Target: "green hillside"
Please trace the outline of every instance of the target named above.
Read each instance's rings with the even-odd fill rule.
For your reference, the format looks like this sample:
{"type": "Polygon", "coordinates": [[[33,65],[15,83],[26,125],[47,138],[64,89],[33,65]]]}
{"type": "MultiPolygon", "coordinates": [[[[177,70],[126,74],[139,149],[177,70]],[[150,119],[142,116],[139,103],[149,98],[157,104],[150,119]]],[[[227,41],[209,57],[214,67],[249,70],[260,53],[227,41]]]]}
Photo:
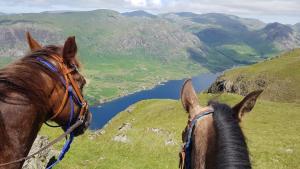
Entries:
{"type": "MultiPolygon", "coordinates": [[[[122,112],[109,123],[102,131],[94,132],[88,131],[86,134],[75,139],[70,151],[65,158],[56,168],[73,169],[90,169],[94,168],[127,169],[173,169],[178,167],[178,153],[181,142],[181,133],[186,124],[187,116],[182,107],[180,101],[170,100],[145,100],[131,106],[130,110],[122,112]]],[[[293,103],[281,103],[259,100],[252,112],[246,116],[242,124],[242,128],[246,135],[251,155],[251,159],[254,169],[266,169],[270,168],[279,169],[294,169],[299,166],[300,150],[299,142],[300,138],[298,132],[300,129],[299,117],[300,105],[293,103]]],[[[199,98],[202,105],[205,105],[209,99],[218,97],[220,101],[228,103],[232,105],[240,101],[243,97],[232,94],[224,94],[220,96],[208,94],[201,94],[199,98]]],[[[44,127],[41,133],[45,135],[49,135],[53,138],[59,133],[56,129],[44,127]]],[[[57,150],[63,145],[61,144],[55,146],[57,150]]]]}
{"type": "Polygon", "coordinates": [[[126,17],[117,12],[109,10],[95,10],[97,11],[82,12],[46,13],[6,15],[0,17],[0,33],[5,35],[6,39],[0,39],[0,52],[1,60],[10,56],[18,56],[27,51],[27,45],[24,38],[24,31],[30,31],[32,35],[44,44],[62,44],[65,38],[70,35],[75,35],[79,48],[79,55],[84,66],[83,71],[88,81],[88,85],[85,91],[88,99],[91,103],[100,102],[136,91],[151,87],[162,81],[170,79],[179,79],[207,71],[207,69],[189,59],[186,50],[188,48],[197,48],[201,46],[200,41],[192,34],[184,31],[175,24],[172,24],[162,19],[152,19],[133,17],[126,17]]]}
{"type": "Polygon", "coordinates": [[[280,51],[300,46],[299,39],[299,34],[295,33],[296,29],[291,29],[289,25],[284,25],[277,23],[268,25],[258,20],[244,18],[223,14],[197,14],[184,12],[158,15],[154,15],[141,11],[137,11],[123,14],[112,10],[93,10],[95,11],[70,12],[14,14],[0,16],[0,39],[0,62],[7,63],[8,57],[12,60],[23,55],[27,48],[24,37],[25,30],[31,32],[34,37],[44,44],[62,44],[66,36],[75,35],[79,48],[79,54],[84,66],[84,73],[87,78],[88,84],[85,92],[90,102],[95,103],[118,97],[141,89],[152,87],[159,82],[171,79],[179,79],[208,71],[219,72],[237,65],[250,64],[275,55],[280,51]]]}
{"type": "Polygon", "coordinates": [[[209,90],[209,92],[213,92],[213,93],[221,91],[232,92],[244,95],[251,91],[259,89],[265,89],[261,97],[265,99],[276,101],[285,102],[300,102],[300,61],[300,49],[296,49],[275,58],[271,59],[249,66],[242,67],[234,69],[227,71],[223,75],[219,77],[209,90]]]}

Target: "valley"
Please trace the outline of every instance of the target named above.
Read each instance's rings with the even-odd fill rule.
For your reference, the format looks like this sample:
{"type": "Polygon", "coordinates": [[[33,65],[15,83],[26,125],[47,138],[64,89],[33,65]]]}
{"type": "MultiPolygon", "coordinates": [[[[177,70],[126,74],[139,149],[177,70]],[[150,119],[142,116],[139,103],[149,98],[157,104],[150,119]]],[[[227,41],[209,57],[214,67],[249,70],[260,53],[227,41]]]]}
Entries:
{"type": "Polygon", "coordinates": [[[28,31],[43,44],[62,44],[66,36],[75,35],[79,48],[79,56],[83,64],[82,72],[86,76],[88,83],[84,93],[91,104],[101,103],[137,91],[150,88],[163,81],[174,79],[180,79],[207,72],[219,72],[235,66],[252,64],[298,46],[300,46],[299,30],[297,25],[291,26],[278,23],[268,24],[255,19],[242,18],[230,15],[213,13],[209,14],[179,13],[172,13],[153,15],[143,11],[136,11],[123,14],[112,10],[94,10],[96,11],[77,12],[37,13],[1,15],[0,20],[0,67],[20,57],[28,50],[24,37],[25,31],[28,31]]]}
{"type": "MultiPolygon", "coordinates": [[[[147,168],[168,169],[177,168],[178,162],[178,154],[181,143],[181,133],[186,124],[187,115],[182,107],[180,100],[156,99],[144,100],[132,105],[112,119],[102,130],[91,131],[75,140],[69,153],[64,160],[58,167],[65,168],[111,168],[116,169],[120,168],[133,169],[147,168]]],[[[245,134],[250,153],[251,162],[254,169],[278,168],[293,169],[299,167],[300,148],[298,143],[300,139],[298,132],[300,129],[299,117],[300,106],[299,101],[298,89],[290,85],[299,81],[300,77],[296,72],[300,67],[292,67],[299,63],[300,54],[298,49],[256,64],[226,71],[223,76],[220,76],[208,91],[213,93],[202,92],[198,96],[199,101],[202,106],[206,105],[209,100],[217,100],[228,104],[232,106],[239,102],[243,96],[234,93],[239,93],[239,90],[209,91],[222,79],[229,79],[236,76],[242,75],[243,77],[239,83],[244,83],[245,87],[240,89],[250,89],[243,92],[248,92],[262,88],[253,88],[256,84],[255,78],[260,79],[261,74],[268,73],[268,76],[262,79],[273,79],[273,81],[267,85],[264,92],[251,112],[246,114],[241,124],[242,129],[245,134]],[[296,92],[296,98],[287,97],[286,92],[294,97],[293,92],[296,92]],[[290,82],[288,84],[280,84],[284,81],[290,82]],[[278,95],[283,96],[283,98],[279,100],[278,95]],[[282,70],[282,74],[278,72],[282,70]]],[[[53,139],[62,131],[60,131],[44,126],[41,132],[42,135],[46,135],[53,139]]],[[[54,149],[59,149],[64,143],[56,144],[54,149]]]]}

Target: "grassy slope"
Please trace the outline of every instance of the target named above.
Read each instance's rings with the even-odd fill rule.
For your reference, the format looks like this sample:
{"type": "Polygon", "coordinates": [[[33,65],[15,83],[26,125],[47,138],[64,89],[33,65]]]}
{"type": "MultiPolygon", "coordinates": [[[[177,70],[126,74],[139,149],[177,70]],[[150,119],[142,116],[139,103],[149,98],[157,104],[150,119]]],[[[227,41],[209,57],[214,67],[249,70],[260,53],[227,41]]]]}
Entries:
{"type": "Polygon", "coordinates": [[[252,91],[257,89],[258,87],[256,82],[259,80],[264,81],[267,85],[265,90],[263,94],[263,98],[277,101],[290,102],[299,102],[300,96],[299,92],[300,90],[300,49],[295,49],[279,57],[256,64],[235,69],[225,72],[224,76],[220,78],[232,81],[236,84],[241,83],[245,84],[248,91],[252,91]]]}
{"type": "MultiPolygon", "coordinates": [[[[134,108],[132,113],[124,112],[120,113],[105,129],[105,134],[97,136],[93,133],[89,131],[83,136],[76,138],[69,153],[57,168],[68,168],[77,169],[85,168],[89,169],[96,168],[106,168],[117,169],[122,168],[127,169],[154,168],[158,169],[177,168],[179,146],[181,142],[181,132],[186,123],[187,117],[183,110],[179,101],[169,100],[146,100],[133,105],[134,108]],[[132,128],[122,133],[128,136],[130,143],[126,144],[112,141],[112,138],[119,133],[118,129],[124,122],[128,122],[132,124],[132,128]],[[177,145],[165,145],[165,141],[170,139],[174,140],[177,145]],[[159,128],[163,132],[157,133],[153,132],[148,128],[159,128]]],[[[299,142],[300,138],[298,132],[300,129],[299,117],[300,105],[293,103],[278,103],[259,100],[253,111],[245,117],[242,127],[246,135],[252,158],[253,168],[258,169],[265,169],[269,168],[280,169],[294,169],[299,166],[300,150],[299,142]]],[[[231,94],[223,94],[217,98],[224,103],[234,104],[241,100],[242,96],[231,94]]],[[[59,133],[54,129],[44,127],[40,133],[50,135],[52,138],[59,133]]],[[[200,94],[200,101],[204,106],[209,99],[216,97],[216,95],[200,94]]],[[[62,144],[55,146],[59,148],[62,144]]]]}
{"type": "MultiPolygon", "coordinates": [[[[183,31],[177,26],[160,19],[127,18],[114,11],[106,10],[99,10],[87,12],[70,12],[58,14],[29,14],[2,16],[0,20],[9,20],[19,22],[20,20],[33,21],[34,25],[25,25],[22,23],[26,29],[42,26],[57,33],[61,37],[75,35],[79,48],[79,55],[84,67],[83,71],[88,80],[89,84],[85,92],[90,103],[92,104],[101,100],[114,98],[132,92],[146,88],[152,87],[160,81],[174,79],[179,79],[201,73],[207,71],[202,66],[188,59],[186,48],[194,47],[195,39],[192,34],[187,33],[183,31]]],[[[2,27],[14,28],[19,26],[17,25],[5,25],[2,27]]],[[[32,31],[34,38],[36,35],[32,31]]]]}

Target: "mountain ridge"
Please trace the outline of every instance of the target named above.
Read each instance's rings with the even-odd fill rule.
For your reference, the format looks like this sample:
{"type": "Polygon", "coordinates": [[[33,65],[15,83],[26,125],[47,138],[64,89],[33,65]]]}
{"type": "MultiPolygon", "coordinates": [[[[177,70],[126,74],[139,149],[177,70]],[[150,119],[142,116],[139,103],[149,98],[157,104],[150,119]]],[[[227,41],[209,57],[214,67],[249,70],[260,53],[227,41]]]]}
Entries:
{"type": "Polygon", "coordinates": [[[276,38],[277,34],[271,35],[276,37],[267,39],[268,32],[263,32],[261,28],[262,23],[256,20],[250,20],[230,15],[216,14],[202,14],[184,13],[155,15],[158,17],[128,16],[113,10],[102,9],[90,11],[73,11],[53,13],[36,13],[1,15],[0,20],[0,43],[0,59],[4,59],[6,64],[6,58],[15,59],[23,55],[28,49],[24,36],[26,31],[31,32],[34,37],[43,44],[62,44],[67,36],[74,35],[79,47],[79,56],[83,62],[87,76],[91,83],[87,88],[88,98],[95,100],[112,99],[145,88],[149,88],[162,81],[174,79],[179,79],[198,74],[206,71],[217,72],[225,70],[234,66],[252,64],[298,46],[298,33],[289,34],[287,40],[281,41],[276,38]]]}

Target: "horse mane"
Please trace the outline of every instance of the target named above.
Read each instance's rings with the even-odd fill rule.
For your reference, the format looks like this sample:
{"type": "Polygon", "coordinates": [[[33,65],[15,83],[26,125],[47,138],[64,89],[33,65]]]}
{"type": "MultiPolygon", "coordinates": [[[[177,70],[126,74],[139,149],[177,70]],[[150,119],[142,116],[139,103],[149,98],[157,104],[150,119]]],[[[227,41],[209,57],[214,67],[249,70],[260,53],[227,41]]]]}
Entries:
{"type": "Polygon", "coordinates": [[[214,121],[214,126],[216,131],[217,141],[217,159],[216,161],[218,169],[230,169],[234,168],[245,169],[250,169],[251,167],[247,145],[245,141],[245,138],[237,120],[234,117],[232,109],[227,105],[214,102],[209,104],[212,105],[214,109],[213,117],[214,121]]]}
{"type": "Polygon", "coordinates": [[[50,106],[48,103],[49,96],[45,92],[43,87],[47,85],[45,81],[41,80],[43,78],[41,72],[44,72],[55,80],[59,81],[57,74],[51,71],[44,66],[36,59],[37,57],[48,58],[55,54],[57,55],[61,53],[62,48],[57,46],[51,45],[52,46],[47,46],[39,50],[33,52],[0,70],[0,101],[11,104],[22,105],[22,104],[27,105],[31,104],[35,106],[38,111],[49,111],[50,106]],[[12,92],[22,96],[17,98],[12,96],[12,92]]]}

